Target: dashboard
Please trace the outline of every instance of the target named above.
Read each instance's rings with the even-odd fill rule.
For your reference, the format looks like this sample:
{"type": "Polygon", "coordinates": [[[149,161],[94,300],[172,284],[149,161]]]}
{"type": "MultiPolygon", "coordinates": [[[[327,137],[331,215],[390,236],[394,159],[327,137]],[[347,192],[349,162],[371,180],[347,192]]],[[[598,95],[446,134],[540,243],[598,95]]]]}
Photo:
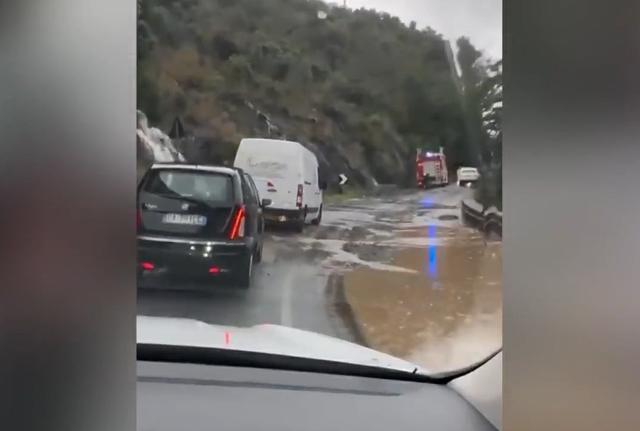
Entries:
{"type": "Polygon", "coordinates": [[[243,367],[139,361],[137,365],[137,395],[138,431],[254,430],[293,431],[356,430],[457,430],[496,430],[493,424],[470,403],[451,385],[305,372],[243,367]]]}

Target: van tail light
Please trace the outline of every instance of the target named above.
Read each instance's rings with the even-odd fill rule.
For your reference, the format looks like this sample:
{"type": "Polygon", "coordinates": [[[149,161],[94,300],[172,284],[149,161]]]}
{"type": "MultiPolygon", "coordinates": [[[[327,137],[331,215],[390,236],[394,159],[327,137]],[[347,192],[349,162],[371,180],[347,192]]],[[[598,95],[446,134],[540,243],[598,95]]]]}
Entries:
{"type": "Polygon", "coordinates": [[[300,184],[299,183],[297,190],[296,205],[299,209],[300,208],[302,207],[303,197],[303,186],[300,184]]]}
{"type": "Polygon", "coordinates": [[[216,266],[213,266],[209,268],[209,273],[213,275],[218,275],[220,272],[220,268],[216,266]]]}
{"type": "Polygon", "coordinates": [[[232,219],[231,230],[230,229],[229,239],[234,240],[240,238],[244,238],[245,232],[245,210],[244,206],[240,206],[242,207],[238,207],[232,219]]]}

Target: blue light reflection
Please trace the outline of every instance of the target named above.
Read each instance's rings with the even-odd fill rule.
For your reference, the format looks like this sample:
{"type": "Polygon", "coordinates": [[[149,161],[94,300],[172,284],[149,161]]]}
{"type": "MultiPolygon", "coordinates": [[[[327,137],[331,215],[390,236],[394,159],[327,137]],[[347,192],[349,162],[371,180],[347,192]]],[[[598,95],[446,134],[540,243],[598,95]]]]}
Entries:
{"type": "Polygon", "coordinates": [[[421,204],[422,208],[429,208],[433,207],[434,202],[432,197],[428,196],[421,200],[421,204]]]}
{"type": "Polygon", "coordinates": [[[434,280],[437,276],[437,253],[436,246],[430,241],[436,238],[436,234],[437,230],[435,225],[428,225],[428,235],[429,243],[427,251],[428,257],[428,275],[434,280]]]}

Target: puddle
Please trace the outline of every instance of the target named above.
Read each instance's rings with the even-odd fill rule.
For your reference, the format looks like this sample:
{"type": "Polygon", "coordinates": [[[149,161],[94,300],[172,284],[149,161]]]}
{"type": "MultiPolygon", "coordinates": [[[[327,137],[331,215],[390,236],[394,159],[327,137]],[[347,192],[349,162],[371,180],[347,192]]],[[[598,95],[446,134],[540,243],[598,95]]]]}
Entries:
{"type": "Polygon", "coordinates": [[[400,229],[397,232],[397,238],[419,238],[423,237],[431,239],[440,239],[445,238],[452,237],[458,234],[459,230],[451,227],[441,226],[424,226],[420,228],[416,228],[400,229]]]}
{"type": "Polygon", "coordinates": [[[432,204],[426,204],[424,202],[422,208],[431,210],[442,209],[457,209],[457,205],[452,205],[432,204]]]}
{"type": "Polygon", "coordinates": [[[460,218],[456,215],[448,214],[446,214],[438,217],[439,220],[446,221],[450,221],[457,220],[460,218]]]}
{"type": "MultiPolygon", "coordinates": [[[[395,273],[416,273],[416,270],[405,266],[396,265],[370,260],[360,257],[360,255],[365,253],[364,247],[377,247],[379,243],[370,242],[349,243],[343,240],[330,239],[300,238],[296,247],[299,253],[300,249],[306,253],[310,251],[317,253],[323,252],[327,257],[321,265],[330,272],[341,272],[345,270],[350,270],[360,266],[377,270],[395,273]]],[[[371,253],[368,257],[372,257],[371,253]]]]}
{"type": "Polygon", "coordinates": [[[374,246],[366,244],[354,243],[345,243],[342,248],[344,251],[356,254],[361,259],[367,261],[375,261],[382,262],[391,260],[394,253],[394,248],[387,246],[374,246]]]}
{"type": "Polygon", "coordinates": [[[418,248],[406,248],[398,250],[390,265],[414,270],[415,272],[392,272],[369,267],[355,269],[344,276],[345,295],[361,328],[364,337],[371,347],[414,362],[434,372],[448,371],[466,366],[484,358],[502,345],[501,242],[487,242],[475,231],[431,226],[427,228],[428,237],[440,240],[449,239],[445,243],[418,248]]]}

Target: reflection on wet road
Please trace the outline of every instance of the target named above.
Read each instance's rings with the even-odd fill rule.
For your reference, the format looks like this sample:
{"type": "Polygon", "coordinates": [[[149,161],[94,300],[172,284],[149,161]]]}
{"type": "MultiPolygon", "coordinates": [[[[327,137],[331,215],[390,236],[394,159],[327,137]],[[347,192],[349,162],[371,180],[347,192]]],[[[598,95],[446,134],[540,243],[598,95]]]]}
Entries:
{"type": "Polygon", "coordinates": [[[483,358],[501,345],[501,242],[488,242],[477,232],[461,225],[458,219],[460,200],[472,191],[453,186],[441,189],[400,193],[394,197],[361,199],[325,208],[322,227],[307,227],[303,236],[285,232],[271,232],[265,245],[263,262],[256,270],[253,286],[247,291],[211,286],[205,292],[165,291],[140,291],[138,297],[139,314],[193,318],[211,323],[238,326],[272,323],[308,330],[367,344],[371,347],[412,361],[434,371],[443,371],[461,367],[483,358]]]}
{"type": "MultiPolygon", "coordinates": [[[[361,326],[369,346],[410,360],[432,370],[442,371],[456,369],[482,359],[501,345],[501,260],[499,243],[485,244],[483,238],[474,232],[460,229],[447,245],[429,245],[424,249],[416,248],[399,250],[393,261],[395,265],[422,270],[416,273],[391,273],[368,268],[362,268],[345,275],[344,283],[347,298],[361,326]]],[[[437,235],[441,228],[428,227],[428,235],[437,235]]]]}

